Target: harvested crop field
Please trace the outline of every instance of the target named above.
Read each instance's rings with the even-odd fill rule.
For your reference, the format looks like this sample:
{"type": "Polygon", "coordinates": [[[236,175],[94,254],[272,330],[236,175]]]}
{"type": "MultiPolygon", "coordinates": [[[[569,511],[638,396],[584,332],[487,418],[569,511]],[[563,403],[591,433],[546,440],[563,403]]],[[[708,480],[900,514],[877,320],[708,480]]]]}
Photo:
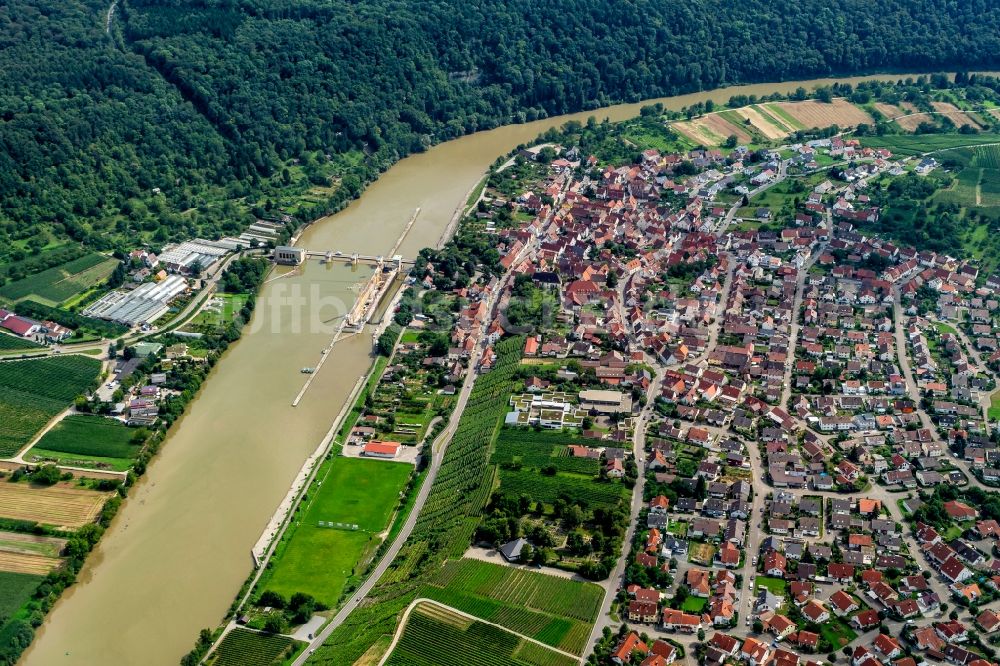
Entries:
{"type": "Polygon", "coordinates": [[[76,529],[95,520],[109,494],[74,487],[67,484],[59,484],[49,487],[40,487],[22,483],[0,482],[0,517],[43,523],[64,529],[76,529]]]}
{"type": "Polygon", "coordinates": [[[673,123],[670,127],[686,138],[702,146],[714,146],[721,145],[725,137],[721,137],[712,133],[702,125],[697,125],[692,121],[673,123]]]}
{"type": "Polygon", "coordinates": [[[862,123],[872,123],[873,119],[868,113],[842,98],[838,98],[829,103],[815,101],[811,100],[799,102],[780,102],[773,104],[806,128],[824,128],[835,124],[841,127],[855,126],[862,123]]]}
{"type": "Polygon", "coordinates": [[[0,571],[41,575],[45,575],[60,565],[62,561],[58,558],[35,554],[11,552],[0,549],[0,571]]]}
{"type": "Polygon", "coordinates": [[[891,104],[880,102],[874,103],[874,108],[887,119],[893,119],[899,116],[904,115],[904,111],[900,108],[891,104]]]}
{"type": "Polygon", "coordinates": [[[728,120],[719,114],[713,113],[704,116],[693,121],[697,124],[703,125],[713,134],[721,136],[725,139],[734,134],[741,143],[747,143],[751,141],[753,137],[744,127],[728,120]]]}
{"type": "Polygon", "coordinates": [[[920,124],[926,122],[933,123],[933,118],[934,117],[924,112],[920,112],[896,118],[895,122],[903,129],[911,132],[916,130],[920,124]]]}
{"type": "Polygon", "coordinates": [[[752,135],[744,128],[726,119],[717,113],[713,113],[689,121],[679,122],[672,125],[673,129],[691,140],[704,146],[719,146],[731,135],[735,135],[740,143],[750,143],[753,139],[752,135]]]}
{"type": "Polygon", "coordinates": [[[743,118],[748,119],[751,123],[762,135],[768,139],[778,139],[783,138],[788,135],[789,131],[779,125],[777,119],[765,116],[759,109],[752,107],[742,107],[734,111],[743,118]]]}
{"type": "Polygon", "coordinates": [[[978,121],[970,115],[952,104],[944,102],[932,102],[932,106],[938,114],[948,117],[957,128],[967,124],[978,129],[982,127],[978,121]]]}

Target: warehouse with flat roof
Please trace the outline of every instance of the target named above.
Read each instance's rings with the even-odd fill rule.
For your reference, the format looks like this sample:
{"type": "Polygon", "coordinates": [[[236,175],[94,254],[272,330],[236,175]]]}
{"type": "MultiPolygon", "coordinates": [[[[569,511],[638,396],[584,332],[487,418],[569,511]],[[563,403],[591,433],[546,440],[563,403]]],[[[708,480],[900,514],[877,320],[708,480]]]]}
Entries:
{"type": "Polygon", "coordinates": [[[607,414],[632,412],[632,399],[630,395],[622,392],[607,390],[584,390],[579,393],[580,405],[584,410],[607,414]]]}
{"type": "Polygon", "coordinates": [[[83,315],[114,321],[131,326],[151,323],[167,312],[171,301],[186,291],[188,287],[186,279],[176,275],[172,275],[160,282],[148,282],[131,291],[119,290],[112,291],[84,310],[83,315]]]}

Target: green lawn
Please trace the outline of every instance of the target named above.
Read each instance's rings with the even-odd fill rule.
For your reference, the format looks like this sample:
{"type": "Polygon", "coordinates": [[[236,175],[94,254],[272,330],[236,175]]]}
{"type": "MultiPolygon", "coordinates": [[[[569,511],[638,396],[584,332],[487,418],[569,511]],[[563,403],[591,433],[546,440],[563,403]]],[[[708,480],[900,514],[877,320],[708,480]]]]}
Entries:
{"type": "Polygon", "coordinates": [[[216,293],[187,326],[194,330],[206,328],[220,328],[233,321],[247,300],[248,296],[244,294],[216,293]]]}
{"type": "Polygon", "coordinates": [[[668,524],[667,531],[670,534],[676,535],[681,537],[685,536],[688,529],[688,522],[671,520],[668,524]]]}
{"type": "Polygon", "coordinates": [[[948,526],[948,528],[942,535],[942,539],[946,541],[950,541],[957,538],[961,537],[964,529],[961,525],[956,524],[952,524],[948,526]]]}
{"type": "Polygon", "coordinates": [[[834,650],[838,650],[852,641],[857,637],[856,632],[840,618],[831,616],[831,619],[820,625],[820,635],[832,644],[834,650]]]}
{"type": "Polygon", "coordinates": [[[769,590],[774,594],[778,596],[786,597],[787,583],[784,579],[766,576],[758,576],[756,579],[756,584],[757,588],[763,587],[769,590]]]}
{"type": "Polygon", "coordinates": [[[991,403],[987,413],[989,420],[1000,420],[1000,389],[992,394],[991,399],[991,403]]]}
{"type": "Polygon", "coordinates": [[[272,590],[287,597],[297,592],[306,592],[328,606],[335,605],[348,580],[361,572],[355,566],[381,542],[377,535],[385,529],[413,469],[411,465],[363,459],[334,457],[320,473],[321,485],[312,487],[295,523],[276,551],[272,571],[264,583],[264,589],[272,590]],[[357,531],[319,526],[320,522],[356,524],[360,527],[357,531]]]}
{"type": "Polygon", "coordinates": [[[952,326],[944,322],[935,322],[935,326],[939,333],[948,333],[953,335],[957,335],[956,329],[952,326]]]}
{"type": "Polygon", "coordinates": [[[701,613],[707,604],[708,599],[695,596],[688,596],[681,605],[681,610],[692,613],[701,613]]]}
{"type": "Polygon", "coordinates": [[[141,442],[131,443],[138,431],[127,427],[118,421],[98,416],[84,415],[69,415],[43,436],[27,455],[47,459],[51,458],[67,464],[80,464],[84,466],[107,467],[121,471],[127,470],[140,450],[141,442]]]}

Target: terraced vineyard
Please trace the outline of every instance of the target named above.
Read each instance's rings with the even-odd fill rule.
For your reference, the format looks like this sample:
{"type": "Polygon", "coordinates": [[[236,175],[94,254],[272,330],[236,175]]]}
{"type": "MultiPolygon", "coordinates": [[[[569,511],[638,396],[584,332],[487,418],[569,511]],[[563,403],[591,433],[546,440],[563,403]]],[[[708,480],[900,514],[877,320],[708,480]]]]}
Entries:
{"type": "Polygon", "coordinates": [[[75,397],[85,392],[95,383],[101,366],[98,360],[85,356],[72,355],[66,356],[0,363],[0,456],[11,456],[30,441],[33,436],[52,418],[68,406],[75,397]]]}
{"type": "Polygon", "coordinates": [[[285,636],[279,635],[258,633],[238,628],[227,634],[214,653],[205,661],[208,666],[270,666],[274,664],[281,664],[295,654],[297,646],[304,645],[285,636]]]}
{"type": "Polygon", "coordinates": [[[476,560],[463,559],[447,563],[432,583],[439,586],[498,599],[518,607],[532,608],[544,612],[591,622],[596,618],[603,596],[602,589],[597,584],[581,583],[563,578],[493,564],[476,560]]]}
{"type": "Polygon", "coordinates": [[[575,659],[547,649],[494,626],[473,620],[433,604],[420,603],[413,609],[398,643],[386,664],[392,666],[570,666],[576,663],[575,659]]]}

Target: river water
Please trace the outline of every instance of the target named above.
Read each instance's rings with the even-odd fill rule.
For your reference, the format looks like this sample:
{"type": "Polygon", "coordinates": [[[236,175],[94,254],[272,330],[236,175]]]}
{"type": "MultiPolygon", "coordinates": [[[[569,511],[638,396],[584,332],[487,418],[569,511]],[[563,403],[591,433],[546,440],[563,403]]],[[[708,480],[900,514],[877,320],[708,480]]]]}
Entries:
{"type": "MultiPolygon", "coordinates": [[[[56,604],[21,663],[33,665],[175,665],[193,646],[199,629],[217,626],[252,567],[250,551],[303,463],[323,437],[359,376],[369,367],[370,334],[364,332],[339,341],[298,407],[290,405],[305,380],[299,369],[317,364],[337,322],[372,269],[323,264],[313,261],[298,273],[271,281],[262,289],[254,319],[241,340],[229,349],[136,487],[82,571],[78,582],[56,604]]],[[[553,126],[594,116],[615,121],[637,116],[642,105],[659,101],[672,110],[709,99],[721,104],[737,93],[763,95],[833,82],[826,80],[751,85],[616,106],[482,132],[445,143],[398,162],[344,211],[315,222],[297,243],[311,250],[333,249],[376,255],[387,253],[418,206],[422,211],[399,251],[410,258],[422,247],[435,245],[459,206],[495,158],[553,126]]],[[[837,79],[844,82],[896,76],[837,79]]]]}

